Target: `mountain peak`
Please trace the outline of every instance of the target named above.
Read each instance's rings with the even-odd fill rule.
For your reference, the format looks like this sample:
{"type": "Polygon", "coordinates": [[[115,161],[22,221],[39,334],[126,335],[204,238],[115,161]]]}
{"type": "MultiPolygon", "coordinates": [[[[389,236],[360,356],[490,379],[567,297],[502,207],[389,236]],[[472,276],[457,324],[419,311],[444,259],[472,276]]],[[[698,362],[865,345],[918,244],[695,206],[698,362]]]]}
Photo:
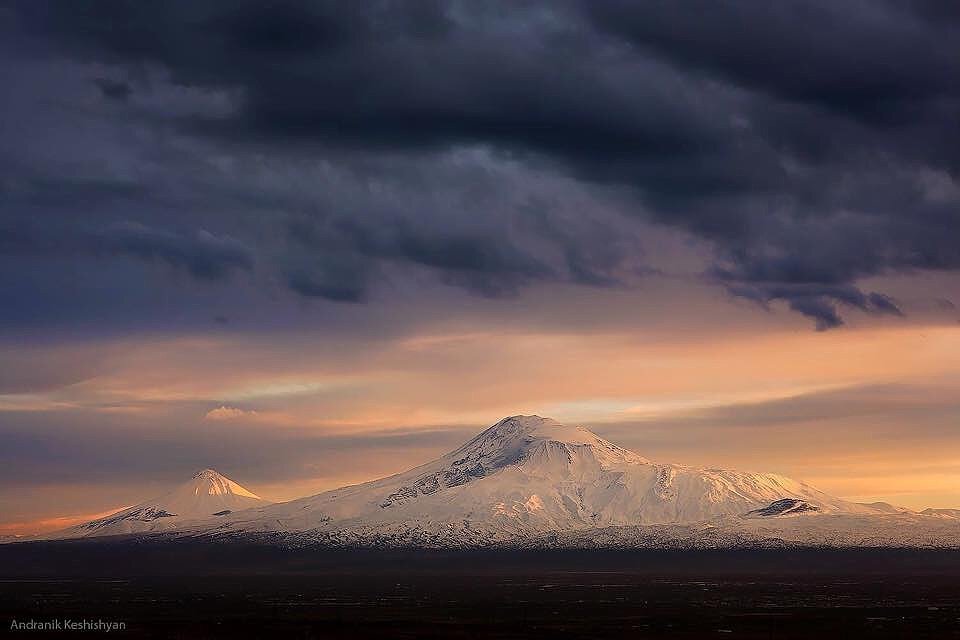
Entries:
{"type": "Polygon", "coordinates": [[[199,471],[193,475],[193,479],[213,479],[226,478],[222,474],[211,468],[206,468],[199,471]]]}
{"type": "Polygon", "coordinates": [[[561,438],[567,436],[578,437],[574,434],[585,433],[596,436],[583,427],[577,426],[569,427],[552,418],[535,415],[515,415],[504,418],[486,430],[486,433],[505,431],[515,433],[535,434],[545,437],[554,437],[561,438]]]}
{"type": "Polygon", "coordinates": [[[148,531],[157,531],[174,526],[173,523],[193,519],[200,519],[226,515],[233,512],[266,505],[271,503],[211,468],[206,468],[197,472],[188,480],[166,493],[103,518],[82,524],[66,531],[73,533],[80,532],[80,535],[109,535],[148,531]]]}
{"type": "Polygon", "coordinates": [[[596,527],[705,523],[730,518],[746,521],[760,516],[803,515],[868,512],[867,508],[854,505],[782,476],[654,463],[583,428],[536,415],[512,415],[497,422],[454,451],[409,471],[228,519],[227,523],[245,530],[312,531],[346,529],[363,536],[373,532],[390,537],[405,531],[419,531],[432,540],[466,530],[507,537],[596,527]]]}
{"type": "Polygon", "coordinates": [[[217,496],[240,496],[257,500],[263,499],[234,481],[211,468],[205,468],[193,475],[190,481],[181,486],[179,491],[185,494],[217,496]]]}
{"type": "Polygon", "coordinates": [[[410,536],[429,544],[442,539],[458,545],[458,533],[498,540],[553,532],[631,526],[741,522],[754,527],[762,516],[766,527],[789,515],[791,523],[805,522],[816,515],[880,515],[879,508],[850,503],[783,476],[718,469],[703,469],[651,462],[579,426],[570,426],[538,415],[513,415],[500,420],[454,451],[403,473],[273,506],[212,469],[204,469],[171,493],[79,528],[80,535],[169,530],[178,527],[194,531],[250,533],[279,532],[334,537],[330,540],[385,539],[410,536]]]}
{"type": "Polygon", "coordinates": [[[528,437],[533,440],[553,440],[575,444],[589,444],[600,438],[595,434],[582,426],[571,426],[565,425],[553,419],[536,415],[516,415],[504,418],[481,433],[473,440],[484,440],[506,438],[528,437]]]}
{"type": "Polygon", "coordinates": [[[534,427],[546,424],[549,425],[559,425],[560,423],[553,419],[548,417],[543,417],[534,414],[528,415],[519,414],[517,415],[509,416],[504,418],[489,428],[495,428],[499,425],[506,423],[517,423],[534,427]]]}
{"type": "Polygon", "coordinates": [[[495,465],[509,464],[518,460],[528,451],[538,444],[544,442],[555,442],[573,446],[587,445],[594,448],[598,454],[611,455],[628,459],[633,462],[647,462],[641,456],[613,444],[581,426],[567,426],[553,419],[534,415],[514,415],[501,420],[469,441],[449,455],[461,459],[482,459],[490,461],[495,465]]]}
{"type": "Polygon", "coordinates": [[[642,458],[603,439],[583,427],[563,425],[555,420],[535,415],[514,415],[501,420],[476,436],[465,444],[434,462],[416,470],[416,476],[385,498],[381,504],[384,508],[409,501],[419,495],[431,495],[449,488],[461,486],[522,463],[536,464],[543,461],[543,448],[570,451],[576,448],[583,448],[596,460],[610,461],[614,459],[624,462],[646,462],[642,458]]]}

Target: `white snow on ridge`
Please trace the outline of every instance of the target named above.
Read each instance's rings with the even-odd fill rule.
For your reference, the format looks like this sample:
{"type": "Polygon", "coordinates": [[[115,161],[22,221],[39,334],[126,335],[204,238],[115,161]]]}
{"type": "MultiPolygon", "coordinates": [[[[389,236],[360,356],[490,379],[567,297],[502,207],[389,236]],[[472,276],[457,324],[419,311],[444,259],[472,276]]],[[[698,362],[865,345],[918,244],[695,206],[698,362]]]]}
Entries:
{"type": "Polygon", "coordinates": [[[436,532],[466,527],[494,531],[500,536],[526,536],[552,531],[631,525],[683,524],[741,516],[782,499],[795,499],[816,507],[809,514],[873,514],[873,508],[835,498],[803,483],[775,474],[757,474],[656,463],[614,444],[581,427],[569,427],[539,416],[513,416],[497,423],[456,450],[432,462],[394,476],[240,514],[227,516],[218,531],[299,532],[339,530],[394,531],[409,526],[436,532]]]}
{"type": "MultiPolygon", "coordinates": [[[[210,496],[222,496],[225,504],[232,501],[236,504],[243,503],[243,500],[238,503],[234,500],[235,497],[250,498],[256,501],[265,502],[262,498],[249,490],[212,469],[207,468],[194,475],[192,486],[194,490],[194,496],[203,493],[210,496]]],[[[195,505],[201,509],[207,509],[206,505],[195,505]]],[[[195,506],[191,506],[181,510],[185,511],[195,506]]]]}
{"type": "Polygon", "coordinates": [[[212,517],[222,517],[230,513],[271,503],[212,469],[204,469],[195,474],[191,479],[167,493],[111,515],[45,536],[51,538],[64,538],[154,532],[176,529],[189,521],[206,519],[212,517]]]}
{"type": "Polygon", "coordinates": [[[70,537],[163,532],[180,535],[279,540],[292,544],[473,547],[505,544],[523,546],[726,546],[743,544],[928,545],[960,546],[960,512],[918,513],[881,503],[869,505],[845,501],[782,475],[699,468],[654,462],[614,444],[581,427],[571,427],[539,416],[514,416],[502,420],[445,456],[400,474],[283,503],[271,504],[212,470],[205,470],[167,495],[53,536],[70,537]]]}

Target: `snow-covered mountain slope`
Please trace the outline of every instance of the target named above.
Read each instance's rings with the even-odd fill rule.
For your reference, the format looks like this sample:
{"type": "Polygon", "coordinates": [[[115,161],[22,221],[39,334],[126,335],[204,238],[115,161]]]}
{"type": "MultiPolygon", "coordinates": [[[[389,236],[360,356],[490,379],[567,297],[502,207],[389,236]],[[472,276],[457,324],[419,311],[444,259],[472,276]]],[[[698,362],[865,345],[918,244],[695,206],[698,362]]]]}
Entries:
{"type": "Polygon", "coordinates": [[[786,517],[769,517],[729,518],[707,523],[640,526],[618,526],[550,532],[541,536],[517,540],[513,546],[528,548],[602,548],[607,549],[666,548],[680,549],[822,547],[845,548],[960,548],[960,524],[955,520],[939,518],[914,512],[899,512],[894,514],[841,514],[797,515],[786,517]]]}
{"type": "Polygon", "coordinates": [[[139,533],[268,541],[288,545],[427,547],[644,547],[702,548],[740,546],[960,546],[960,511],[945,509],[919,513],[884,503],[860,504],[833,497],[804,483],[775,474],[699,468],[654,462],[613,444],[582,427],[570,427],[538,416],[514,416],[500,421],[459,448],[427,464],[393,476],[284,503],[271,504],[209,468],[168,494],[103,518],[45,537],[60,538],[139,533]]]}
{"type": "Polygon", "coordinates": [[[204,469],[194,475],[191,479],[165,494],[97,520],[90,521],[50,535],[45,537],[52,538],[81,537],[163,531],[176,529],[189,521],[221,517],[239,511],[271,503],[212,469],[204,469]]]}
{"type": "Polygon", "coordinates": [[[765,507],[749,511],[745,516],[762,517],[780,517],[797,515],[820,511],[820,508],[805,501],[794,498],[784,498],[775,501],[765,507]]]}
{"type": "Polygon", "coordinates": [[[949,520],[960,520],[960,509],[939,509],[929,508],[924,510],[920,513],[933,517],[949,520]]]}
{"type": "Polygon", "coordinates": [[[774,474],[761,474],[656,463],[609,442],[582,427],[570,427],[539,416],[514,416],[500,421],[459,448],[434,461],[398,475],[289,502],[226,516],[214,526],[217,533],[263,532],[312,533],[318,538],[329,537],[330,532],[363,538],[416,536],[422,539],[453,538],[496,540],[534,536],[549,532],[632,525],[671,525],[706,522],[724,518],[766,516],[816,517],[827,514],[878,514],[877,509],[830,496],[804,483],[774,474]]]}

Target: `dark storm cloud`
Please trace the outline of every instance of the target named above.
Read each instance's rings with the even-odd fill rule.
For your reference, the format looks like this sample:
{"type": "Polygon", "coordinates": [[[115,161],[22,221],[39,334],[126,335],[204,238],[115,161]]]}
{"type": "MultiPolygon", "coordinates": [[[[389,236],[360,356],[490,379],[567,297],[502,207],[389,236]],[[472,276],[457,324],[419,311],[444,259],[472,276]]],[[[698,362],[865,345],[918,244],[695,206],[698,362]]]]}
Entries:
{"type": "Polygon", "coordinates": [[[682,3],[607,1],[585,3],[591,17],[602,28],[655,55],[722,77],[737,85],[757,89],[787,100],[809,103],[881,125],[901,124],[921,114],[925,102],[957,96],[960,65],[955,42],[950,41],[957,23],[924,20],[933,3],[859,2],[834,3],[811,1],[794,1],[774,3],[687,1],[682,3]]]}
{"type": "Polygon", "coordinates": [[[345,255],[328,254],[319,258],[314,258],[294,267],[287,269],[285,273],[286,282],[293,291],[308,298],[320,298],[341,302],[361,303],[367,300],[370,277],[367,264],[351,256],[345,255]]]}
{"type": "Polygon", "coordinates": [[[118,81],[105,78],[96,78],[94,81],[100,90],[104,97],[113,100],[124,102],[129,98],[132,93],[132,88],[129,83],[122,81],[118,81]]]}
{"type": "Polygon", "coordinates": [[[199,230],[189,235],[179,235],[166,231],[154,229],[140,224],[127,222],[115,225],[107,229],[99,236],[104,250],[123,255],[129,255],[148,260],[158,260],[175,267],[185,268],[192,276],[203,279],[215,279],[223,277],[234,269],[251,269],[253,264],[253,255],[250,249],[235,239],[216,236],[204,230],[199,230]]]}
{"type": "Polygon", "coordinates": [[[319,223],[316,219],[309,218],[292,221],[290,228],[291,239],[307,249],[314,260],[313,269],[292,271],[289,282],[293,289],[304,295],[354,302],[363,301],[371,274],[365,269],[366,261],[350,257],[357,256],[372,260],[395,261],[435,269],[447,281],[488,296],[495,297],[515,292],[518,287],[532,281],[560,278],[552,268],[516,246],[508,238],[498,238],[479,232],[434,231],[416,228],[404,220],[361,222],[354,218],[340,218],[319,223]]]}
{"type": "Polygon", "coordinates": [[[883,294],[876,292],[865,293],[851,285],[827,285],[799,283],[795,284],[781,283],[782,284],[730,285],[727,289],[732,295],[754,301],[766,308],[773,301],[785,301],[791,309],[814,320],[817,330],[825,330],[839,327],[844,323],[837,309],[838,304],[872,314],[902,316],[903,312],[893,299],[883,294]]]}
{"type": "Polygon", "coordinates": [[[871,292],[868,296],[868,303],[869,307],[881,313],[885,313],[902,316],[903,312],[897,304],[895,300],[888,296],[877,292],[871,292]]]}
{"type": "Polygon", "coordinates": [[[942,310],[951,311],[957,308],[955,304],[950,299],[944,298],[939,298],[934,301],[938,308],[942,310]]]}
{"type": "MultiPolygon", "coordinates": [[[[735,294],[766,301],[783,298],[791,308],[815,319],[819,329],[842,325],[837,303],[878,313],[902,315],[901,309],[886,295],[850,289],[856,279],[879,274],[924,269],[956,270],[960,265],[960,252],[952,240],[960,224],[955,178],[960,167],[955,123],[960,113],[960,48],[956,8],[934,3],[853,3],[791,2],[762,4],[743,2],[644,3],[610,2],[585,3],[586,12],[600,29],[621,39],[641,55],[650,55],[684,69],[751,92],[742,116],[777,154],[770,157],[785,169],[782,182],[769,181],[750,197],[695,210],[688,224],[719,242],[724,267],[714,270],[735,294]],[[714,216],[736,221],[737,215],[724,207],[750,210],[746,224],[712,226],[714,216]],[[937,193],[938,180],[950,185],[951,194],[937,193]]],[[[755,168],[746,163],[737,168],[749,173],[755,168]]]]}
{"type": "Polygon", "coordinates": [[[175,268],[182,268],[195,278],[213,280],[225,277],[233,270],[248,270],[252,268],[254,259],[252,250],[237,240],[229,237],[219,237],[202,229],[187,233],[178,233],[154,228],[135,222],[121,221],[99,230],[80,228],[50,228],[33,220],[11,219],[0,225],[0,249],[6,253],[35,254],[60,257],[73,254],[97,256],[124,256],[163,263],[175,268]]]}
{"type": "MultiPolygon", "coordinates": [[[[371,287],[407,267],[433,271],[441,281],[488,296],[503,296],[538,282],[568,281],[591,286],[622,285],[637,273],[635,244],[625,228],[649,221],[704,238],[716,252],[708,277],[734,294],[762,303],[782,302],[826,329],[843,324],[840,308],[900,316],[903,309],[884,293],[861,290],[858,281],[883,274],[960,269],[958,172],[960,168],[960,25],[955,8],[943,3],[841,3],[807,0],[760,5],[750,2],[440,3],[192,3],[11,3],[9,27],[39,50],[112,69],[98,76],[128,79],[96,82],[103,95],[127,106],[129,122],[143,121],[199,144],[210,156],[272,157],[300,168],[303,156],[329,160],[351,176],[301,198],[321,201],[315,208],[258,190],[236,175],[197,182],[196,200],[223,198],[225,193],[253,192],[244,202],[282,231],[245,230],[288,287],[303,296],[348,302],[367,301],[371,287]],[[571,217],[569,203],[534,202],[522,192],[476,197],[503,188],[477,165],[450,180],[451,152],[485,148],[491,162],[572,179],[593,194],[615,189],[634,221],[626,225],[587,202],[571,217]],[[226,96],[218,108],[191,109],[138,105],[139,95],[226,96]],[[378,194],[378,187],[410,177],[405,200],[378,194]]],[[[254,264],[252,258],[195,236],[174,240],[153,236],[117,245],[120,251],[184,266],[197,277],[212,277],[254,264]],[[196,251],[217,259],[193,260],[196,251]]],[[[175,174],[174,163],[153,159],[175,174]]]]}

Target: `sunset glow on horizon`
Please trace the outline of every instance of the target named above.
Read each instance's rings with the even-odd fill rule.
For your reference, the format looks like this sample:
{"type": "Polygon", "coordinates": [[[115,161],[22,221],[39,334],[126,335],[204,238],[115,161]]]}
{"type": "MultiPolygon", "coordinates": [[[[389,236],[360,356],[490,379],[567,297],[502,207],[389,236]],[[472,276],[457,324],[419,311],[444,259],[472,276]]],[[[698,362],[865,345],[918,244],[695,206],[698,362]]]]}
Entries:
{"type": "Polygon", "coordinates": [[[960,394],[960,325],[921,326],[870,326],[827,333],[771,328],[761,333],[702,336],[693,342],[666,329],[655,336],[614,326],[585,333],[522,330],[520,326],[491,331],[403,334],[351,346],[303,333],[263,340],[226,330],[205,336],[100,340],[89,346],[57,345],[6,350],[10,362],[34,363],[34,375],[77,370],[71,382],[41,391],[0,394],[0,412],[43,427],[50,461],[8,462],[42,485],[7,492],[4,531],[21,533],[63,526],[65,513],[105,512],[182,480],[199,467],[220,467],[273,500],[286,500],[394,473],[446,452],[505,415],[538,414],[587,427],[654,460],[780,473],[800,478],[836,495],[862,501],[885,501],[914,508],[960,506],[960,435],[954,429],[960,394]],[[93,460],[63,459],[67,451],[81,452],[93,460]],[[92,487],[82,492],[70,490],[75,478],[92,487]],[[114,468],[119,454],[133,457],[114,468]]]}

